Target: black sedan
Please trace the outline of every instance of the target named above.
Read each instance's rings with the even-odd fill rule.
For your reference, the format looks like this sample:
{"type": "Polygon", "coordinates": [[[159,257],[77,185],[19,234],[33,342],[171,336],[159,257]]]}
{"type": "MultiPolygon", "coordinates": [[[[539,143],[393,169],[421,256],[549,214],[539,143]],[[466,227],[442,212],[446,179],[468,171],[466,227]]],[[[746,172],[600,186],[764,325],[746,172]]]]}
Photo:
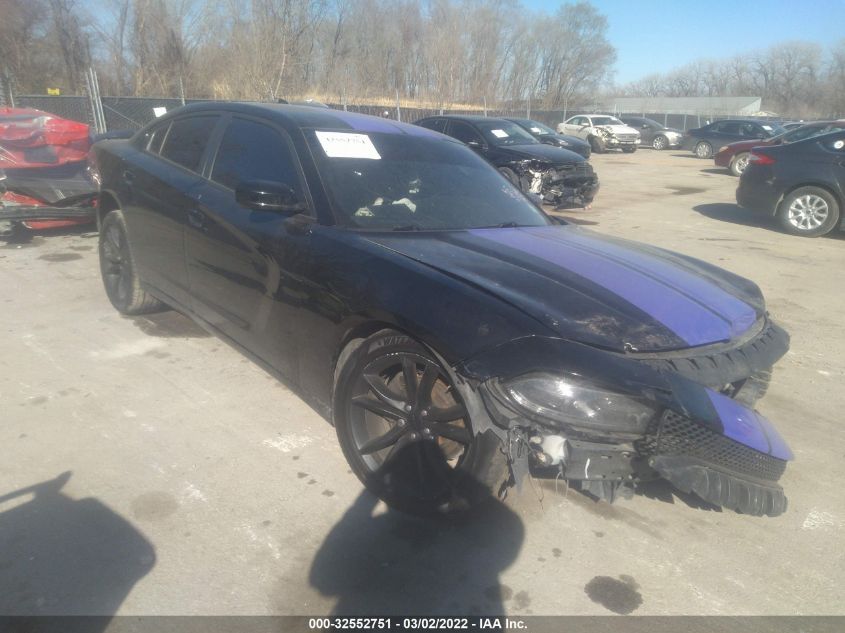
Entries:
{"type": "Polygon", "coordinates": [[[716,149],[728,144],[736,142],[757,139],[763,140],[776,136],[786,131],[775,122],[734,119],[716,121],[699,128],[688,130],[683,142],[683,148],[691,151],[699,158],[712,158],[716,149]]]}
{"type": "Polygon", "coordinates": [[[742,173],[736,193],[737,202],[745,208],[775,216],[782,227],[789,233],[809,237],[817,237],[843,227],[842,211],[845,206],[845,132],[839,131],[791,143],[754,148],[749,155],[748,165],[742,173]]]}
{"type": "Polygon", "coordinates": [[[537,121],[529,119],[513,118],[506,117],[505,119],[517,124],[539,141],[551,145],[563,148],[578,153],[586,159],[589,159],[591,155],[591,147],[588,142],[575,136],[560,134],[550,127],[537,121]]]}
{"type": "Polygon", "coordinates": [[[591,165],[581,156],[572,151],[540,142],[518,125],[508,120],[478,116],[466,116],[448,115],[427,118],[417,121],[416,125],[448,135],[465,143],[498,169],[500,173],[526,193],[539,197],[544,202],[560,206],[567,205],[587,206],[591,203],[599,188],[598,179],[591,165]]]}
{"type": "Polygon", "coordinates": [[[650,146],[656,150],[662,150],[680,147],[683,139],[684,133],[676,128],[671,128],[651,119],[643,117],[621,116],[620,118],[624,123],[640,132],[641,146],[650,146]]]}
{"type": "MultiPolygon", "coordinates": [[[[106,293],[117,311],[130,315],[172,307],[185,313],[285,381],[334,424],[344,454],[361,482],[393,506],[415,512],[450,511],[485,497],[485,490],[500,492],[530,471],[561,479],[607,501],[629,493],[636,482],[661,476],[710,502],[751,514],[779,515],[787,504],[778,480],[792,454],[770,423],[752,409],[774,362],[788,350],[788,335],[768,318],[761,292],[753,283],[700,261],[641,244],[608,238],[551,219],[466,145],[422,127],[326,109],[280,105],[205,103],[175,109],[128,139],[96,143],[91,163],[100,181],[100,263],[106,293]]],[[[230,399],[261,397],[232,390],[230,399]]]]}

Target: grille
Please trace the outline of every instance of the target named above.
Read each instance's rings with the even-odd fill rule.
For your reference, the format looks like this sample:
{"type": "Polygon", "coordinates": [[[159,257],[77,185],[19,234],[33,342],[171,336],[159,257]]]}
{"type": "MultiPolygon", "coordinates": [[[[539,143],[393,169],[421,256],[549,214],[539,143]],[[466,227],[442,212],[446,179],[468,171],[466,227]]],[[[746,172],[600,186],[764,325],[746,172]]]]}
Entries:
{"type": "Polygon", "coordinates": [[[585,162],[574,164],[574,165],[563,167],[559,167],[555,169],[552,176],[552,180],[556,181],[573,178],[592,177],[594,172],[592,166],[585,162]]]}
{"type": "Polygon", "coordinates": [[[786,462],[754,450],[715,432],[685,417],[672,412],[666,412],[662,418],[657,431],[647,435],[639,450],[647,456],[662,455],[674,455],[691,457],[734,473],[769,481],[777,481],[785,471],[786,462]]]}
{"type": "Polygon", "coordinates": [[[617,138],[621,141],[633,141],[637,140],[638,136],[635,134],[616,134],[617,138]]]}

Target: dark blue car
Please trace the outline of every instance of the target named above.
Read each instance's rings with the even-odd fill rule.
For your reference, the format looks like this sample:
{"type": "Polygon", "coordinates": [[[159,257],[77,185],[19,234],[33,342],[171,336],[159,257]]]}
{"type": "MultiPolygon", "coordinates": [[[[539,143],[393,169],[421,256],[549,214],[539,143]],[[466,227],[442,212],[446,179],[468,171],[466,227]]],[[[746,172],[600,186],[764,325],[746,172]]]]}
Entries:
{"type": "MultiPolygon", "coordinates": [[[[100,182],[100,263],[106,294],[120,313],[134,314],[171,307],[183,312],[286,382],[335,425],[342,450],[361,482],[395,507],[414,512],[452,511],[502,491],[528,473],[565,479],[586,493],[610,501],[629,494],[639,483],[661,477],[713,504],[755,515],[778,515],[787,505],[778,481],[792,455],[780,435],[752,406],[765,391],[771,367],[788,349],[788,335],[770,319],[757,285],[699,260],[642,244],[602,236],[549,218],[518,188],[466,145],[427,128],[326,109],[280,105],[205,103],[174,110],[127,139],[96,143],[92,157],[100,182]]],[[[260,398],[260,392],[232,393],[231,398],[260,398]]]]}

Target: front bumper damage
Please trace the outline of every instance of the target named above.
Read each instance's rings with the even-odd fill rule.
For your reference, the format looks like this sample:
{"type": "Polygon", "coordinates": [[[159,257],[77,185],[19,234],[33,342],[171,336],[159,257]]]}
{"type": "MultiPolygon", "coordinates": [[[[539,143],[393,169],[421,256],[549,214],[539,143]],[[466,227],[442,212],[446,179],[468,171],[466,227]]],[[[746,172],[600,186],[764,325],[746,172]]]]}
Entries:
{"type": "MultiPolygon", "coordinates": [[[[690,369],[685,375],[653,358],[643,359],[634,354],[611,353],[566,341],[534,337],[511,343],[463,364],[459,372],[478,381],[474,387],[492,424],[491,428],[504,442],[516,484],[527,474],[565,479],[571,485],[596,498],[611,502],[620,497],[630,497],[640,484],[663,478],[683,493],[691,493],[710,504],[754,516],[778,516],[786,510],[788,500],[778,482],[793,454],[771,424],[756,411],[728,395],[734,393],[727,375],[722,392],[701,383],[690,369]],[[509,375],[494,376],[498,364],[508,354],[516,354],[517,360],[507,372],[514,376],[527,371],[567,372],[649,400],[659,411],[644,433],[611,432],[584,426],[566,426],[527,413],[508,398],[502,386],[509,375]],[[561,367],[561,359],[566,359],[566,368],[561,367]]],[[[779,358],[788,348],[788,335],[771,324],[748,344],[759,347],[759,337],[768,338],[768,348],[756,357],[746,358],[748,374],[769,372],[773,359],[779,358]]],[[[735,349],[711,350],[707,382],[717,379],[713,368],[721,363],[717,357],[739,355],[735,349]]],[[[670,362],[677,368],[685,364],[676,358],[670,362]]]]}
{"type": "Polygon", "coordinates": [[[554,166],[534,161],[523,161],[512,166],[519,177],[521,189],[527,193],[540,196],[543,202],[557,206],[587,206],[592,202],[599,188],[598,179],[591,165],[587,162],[554,166]]]}

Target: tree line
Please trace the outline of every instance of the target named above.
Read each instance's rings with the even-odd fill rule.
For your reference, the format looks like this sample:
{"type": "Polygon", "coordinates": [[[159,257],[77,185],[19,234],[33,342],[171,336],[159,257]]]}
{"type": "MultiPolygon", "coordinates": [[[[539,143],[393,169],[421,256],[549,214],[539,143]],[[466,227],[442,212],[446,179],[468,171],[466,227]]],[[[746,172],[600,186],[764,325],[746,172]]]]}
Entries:
{"type": "Polygon", "coordinates": [[[755,51],[723,59],[697,61],[664,74],[653,74],[619,88],[620,96],[656,97],[729,96],[762,96],[763,109],[794,117],[845,117],[845,38],[832,46],[826,48],[812,42],[795,41],[781,43],[764,50],[755,51]]]}
{"type": "Polygon", "coordinates": [[[193,98],[272,100],[310,95],[334,102],[374,102],[399,98],[443,106],[534,100],[538,107],[553,107],[592,98],[610,77],[616,53],[607,40],[607,20],[588,2],[565,3],[551,15],[529,11],[516,0],[99,0],[96,12],[79,0],[5,0],[0,29],[0,62],[13,77],[17,93],[44,93],[47,87],[60,87],[65,95],[84,91],[83,71],[91,64],[97,69],[102,94],[120,96],[187,96],[193,98]]]}
{"type": "Polygon", "coordinates": [[[536,109],[587,108],[609,96],[762,96],[764,109],[795,117],[845,116],[845,39],[828,49],[810,42],[791,42],[726,59],[697,61],[665,74],[654,74],[623,86],[612,86],[616,50],[607,39],[608,19],[587,1],[565,3],[549,13],[528,10],[517,0],[87,0],[2,0],[0,20],[0,72],[11,78],[16,93],[44,94],[48,88],[60,88],[63,94],[82,94],[85,88],[84,71],[91,65],[98,71],[101,94],[113,96],[147,96],[257,100],[293,99],[308,96],[335,103],[391,104],[397,99],[435,107],[524,107],[528,101],[536,109]]]}

